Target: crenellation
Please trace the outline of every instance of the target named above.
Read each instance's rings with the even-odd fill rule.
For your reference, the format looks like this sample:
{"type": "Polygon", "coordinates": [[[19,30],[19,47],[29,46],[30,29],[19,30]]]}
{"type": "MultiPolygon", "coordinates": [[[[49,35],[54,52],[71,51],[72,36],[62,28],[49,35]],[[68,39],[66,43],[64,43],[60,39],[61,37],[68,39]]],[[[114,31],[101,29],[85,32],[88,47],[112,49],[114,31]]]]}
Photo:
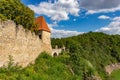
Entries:
{"type": "Polygon", "coordinates": [[[0,19],[0,67],[7,64],[8,62],[8,58],[10,54],[13,57],[14,61],[14,63],[18,63],[20,65],[24,67],[28,65],[30,63],[34,63],[34,61],[41,52],[45,51],[51,53],[52,51],[51,45],[50,43],[48,44],[48,41],[50,42],[49,40],[51,40],[49,39],[48,40],[47,42],[47,39],[45,37],[50,38],[51,37],[47,37],[51,35],[50,34],[48,35],[43,36],[46,42],[43,43],[41,39],[34,33],[29,30],[25,30],[22,25],[17,25],[12,21],[11,20],[5,21],[1,21],[0,19]]]}
{"type": "Polygon", "coordinates": [[[2,25],[6,27],[15,26],[17,25],[13,22],[14,21],[9,20],[2,22],[3,24],[2,25]]]}

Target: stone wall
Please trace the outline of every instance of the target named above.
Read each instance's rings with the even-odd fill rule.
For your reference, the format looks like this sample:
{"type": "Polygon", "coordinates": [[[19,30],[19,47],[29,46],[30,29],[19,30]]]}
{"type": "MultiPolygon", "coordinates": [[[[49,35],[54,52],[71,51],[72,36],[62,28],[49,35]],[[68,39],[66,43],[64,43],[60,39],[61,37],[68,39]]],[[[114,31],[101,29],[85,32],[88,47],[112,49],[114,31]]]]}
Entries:
{"type": "Polygon", "coordinates": [[[106,72],[109,74],[110,74],[115,70],[116,70],[120,69],[120,63],[114,63],[116,64],[107,65],[105,68],[106,72]]]}
{"type": "Polygon", "coordinates": [[[52,55],[55,56],[55,55],[58,56],[62,51],[66,51],[66,48],[63,46],[62,48],[58,48],[57,44],[53,50],[52,48],[52,55]]]}
{"type": "Polygon", "coordinates": [[[57,57],[62,51],[61,47],[60,49],[52,49],[52,53],[53,57],[55,53],[57,57]]]}
{"type": "Polygon", "coordinates": [[[51,43],[43,43],[43,41],[37,36],[35,34],[28,30],[26,30],[20,25],[16,26],[16,24],[12,21],[8,20],[10,21],[4,21],[4,22],[0,20],[0,67],[7,64],[9,60],[9,55],[13,57],[14,61],[14,63],[18,63],[18,65],[20,65],[24,67],[28,65],[29,63],[33,63],[36,58],[41,52],[45,51],[51,53],[52,53],[51,43]]]}

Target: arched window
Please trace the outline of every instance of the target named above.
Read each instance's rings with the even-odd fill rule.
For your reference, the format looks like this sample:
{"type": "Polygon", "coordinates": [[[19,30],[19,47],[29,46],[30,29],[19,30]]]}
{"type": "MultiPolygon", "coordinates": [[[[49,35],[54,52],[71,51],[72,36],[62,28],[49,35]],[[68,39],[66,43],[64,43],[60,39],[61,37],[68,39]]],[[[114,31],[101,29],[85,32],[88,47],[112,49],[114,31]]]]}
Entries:
{"type": "Polygon", "coordinates": [[[57,55],[56,51],[53,55],[55,58],[57,55]]]}

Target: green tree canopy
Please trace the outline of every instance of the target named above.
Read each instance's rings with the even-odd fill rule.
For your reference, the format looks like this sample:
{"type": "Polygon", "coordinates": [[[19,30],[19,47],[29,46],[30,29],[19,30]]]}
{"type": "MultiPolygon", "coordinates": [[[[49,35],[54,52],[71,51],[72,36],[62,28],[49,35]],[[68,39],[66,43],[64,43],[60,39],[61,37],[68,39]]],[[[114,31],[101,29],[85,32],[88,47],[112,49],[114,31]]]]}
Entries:
{"type": "MultiPolygon", "coordinates": [[[[88,76],[92,74],[88,71],[90,71],[94,72],[94,68],[97,72],[97,74],[99,74],[103,79],[104,80],[111,80],[106,78],[108,78],[108,77],[105,71],[105,66],[119,62],[120,62],[120,35],[111,35],[105,34],[101,32],[88,32],[90,33],[85,33],[80,35],[66,38],[57,39],[53,38],[51,42],[52,44],[53,49],[55,45],[58,45],[58,47],[61,47],[61,42],[63,46],[64,45],[69,52],[68,54],[70,57],[69,59],[71,67],[72,67],[74,72],[78,75],[80,75],[81,71],[81,69],[83,69],[84,77],[90,77],[88,76]],[[86,68],[87,65],[86,64],[85,66],[86,63],[87,62],[82,60],[86,60],[94,67],[93,71],[90,67],[90,69],[88,69],[89,67],[86,68]],[[82,66],[82,68],[79,67],[82,66]],[[82,64],[84,63],[85,63],[85,64],[82,64]]],[[[90,79],[86,79],[84,80],[88,80],[90,79]]]]}
{"type": "Polygon", "coordinates": [[[23,4],[22,4],[20,0],[0,0],[0,19],[5,20],[10,19],[8,20],[13,20],[16,24],[20,24],[24,26],[24,28],[29,29],[31,29],[32,25],[33,27],[34,19],[34,12],[23,4]]]}

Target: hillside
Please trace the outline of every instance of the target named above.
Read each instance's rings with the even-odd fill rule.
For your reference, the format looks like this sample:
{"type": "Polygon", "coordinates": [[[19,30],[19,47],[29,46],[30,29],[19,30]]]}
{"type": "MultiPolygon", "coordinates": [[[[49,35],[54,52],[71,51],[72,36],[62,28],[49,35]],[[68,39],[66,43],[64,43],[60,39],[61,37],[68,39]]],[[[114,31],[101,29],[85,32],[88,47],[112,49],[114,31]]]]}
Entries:
{"type": "Polygon", "coordinates": [[[93,65],[95,69],[102,78],[106,80],[108,77],[108,76],[105,71],[105,66],[110,64],[119,62],[120,60],[120,36],[118,35],[108,35],[103,33],[95,32],[90,32],[88,33],[87,33],[80,35],[67,38],[59,39],[52,39],[52,47],[55,47],[55,45],[58,45],[58,47],[62,47],[64,45],[68,50],[69,48],[69,56],[70,54],[71,58],[76,57],[76,58],[73,59],[77,61],[78,61],[77,58],[80,57],[81,57],[89,61],[93,65]]]}

